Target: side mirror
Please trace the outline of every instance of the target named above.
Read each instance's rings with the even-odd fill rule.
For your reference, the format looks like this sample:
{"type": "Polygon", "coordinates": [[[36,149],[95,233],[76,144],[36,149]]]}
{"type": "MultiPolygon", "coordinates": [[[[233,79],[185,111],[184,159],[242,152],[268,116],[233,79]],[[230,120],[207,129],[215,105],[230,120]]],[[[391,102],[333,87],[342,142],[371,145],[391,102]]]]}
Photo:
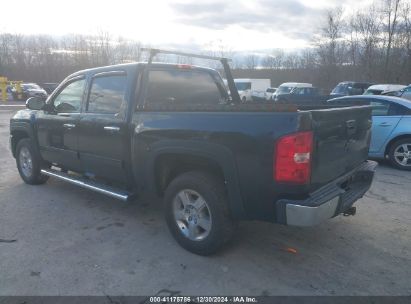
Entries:
{"type": "Polygon", "coordinates": [[[28,109],[35,110],[41,110],[46,105],[45,100],[44,98],[36,97],[30,97],[26,102],[26,106],[28,109]]]}

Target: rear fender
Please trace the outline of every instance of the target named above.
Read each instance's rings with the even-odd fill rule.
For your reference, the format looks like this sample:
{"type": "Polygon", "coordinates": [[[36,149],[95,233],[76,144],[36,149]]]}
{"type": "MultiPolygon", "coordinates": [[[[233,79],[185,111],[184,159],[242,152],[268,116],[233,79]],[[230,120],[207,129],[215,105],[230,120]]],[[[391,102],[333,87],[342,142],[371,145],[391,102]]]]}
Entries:
{"type": "Polygon", "coordinates": [[[144,171],[144,175],[147,179],[147,188],[151,191],[156,191],[155,166],[157,161],[160,156],[168,154],[175,154],[188,157],[193,156],[197,156],[209,160],[218,165],[223,173],[228,196],[229,206],[232,216],[237,219],[241,219],[245,218],[245,214],[239,184],[237,170],[233,154],[225,147],[220,145],[209,143],[195,142],[189,141],[172,140],[155,143],[150,146],[149,153],[142,157],[147,160],[144,171]]]}

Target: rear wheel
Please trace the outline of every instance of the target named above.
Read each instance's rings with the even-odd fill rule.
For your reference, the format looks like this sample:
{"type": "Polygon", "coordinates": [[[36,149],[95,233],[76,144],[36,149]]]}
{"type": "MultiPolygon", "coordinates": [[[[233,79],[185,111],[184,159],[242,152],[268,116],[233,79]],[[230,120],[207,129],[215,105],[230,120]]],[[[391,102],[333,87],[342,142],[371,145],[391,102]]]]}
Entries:
{"type": "Polygon", "coordinates": [[[411,169],[411,138],[407,138],[394,142],[390,148],[388,156],[390,161],[393,166],[397,168],[402,170],[406,170],[410,171],[411,169]]]}
{"type": "Polygon", "coordinates": [[[180,245],[187,250],[196,254],[203,255],[209,255],[218,251],[231,237],[233,233],[235,225],[234,221],[229,216],[227,199],[223,182],[209,174],[200,172],[189,172],[176,177],[170,184],[165,192],[166,218],[168,226],[173,236],[180,245]]]}
{"type": "Polygon", "coordinates": [[[40,173],[42,161],[40,156],[38,152],[30,139],[26,138],[19,141],[16,148],[16,161],[18,170],[21,177],[25,183],[30,184],[43,184],[48,180],[48,176],[46,176],[40,173]]]}

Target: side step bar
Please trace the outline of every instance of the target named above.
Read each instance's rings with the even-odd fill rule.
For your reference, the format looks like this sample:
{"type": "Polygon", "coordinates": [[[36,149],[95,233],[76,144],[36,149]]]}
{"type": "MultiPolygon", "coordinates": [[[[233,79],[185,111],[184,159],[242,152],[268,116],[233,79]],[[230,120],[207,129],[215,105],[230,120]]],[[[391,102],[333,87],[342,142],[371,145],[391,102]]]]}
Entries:
{"type": "Polygon", "coordinates": [[[54,177],[59,179],[81,187],[98,192],[117,199],[124,201],[128,201],[135,197],[134,195],[124,190],[116,189],[112,187],[92,181],[87,179],[80,176],[75,176],[62,172],[56,170],[48,169],[41,169],[41,173],[48,176],[54,177]]]}

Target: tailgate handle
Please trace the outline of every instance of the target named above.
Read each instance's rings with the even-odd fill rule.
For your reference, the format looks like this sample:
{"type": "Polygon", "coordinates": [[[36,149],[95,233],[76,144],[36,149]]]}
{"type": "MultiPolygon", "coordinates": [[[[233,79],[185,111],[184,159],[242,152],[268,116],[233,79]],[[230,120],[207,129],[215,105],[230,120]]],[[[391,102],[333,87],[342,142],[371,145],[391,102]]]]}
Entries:
{"type": "Polygon", "coordinates": [[[355,134],[357,129],[356,120],[350,120],[346,121],[346,126],[348,135],[350,135],[355,134]]]}
{"type": "Polygon", "coordinates": [[[111,132],[118,132],[120,131],[120,127],[116,126],[104,126],[104,130],[111,132]]]}
{"type": "Polygon", "coordinates": [[[63,127],[70,130],[71,129],[75,128],[77,126],[75,124],[65,123],[67,124],[63,124],[63,127]]]}

